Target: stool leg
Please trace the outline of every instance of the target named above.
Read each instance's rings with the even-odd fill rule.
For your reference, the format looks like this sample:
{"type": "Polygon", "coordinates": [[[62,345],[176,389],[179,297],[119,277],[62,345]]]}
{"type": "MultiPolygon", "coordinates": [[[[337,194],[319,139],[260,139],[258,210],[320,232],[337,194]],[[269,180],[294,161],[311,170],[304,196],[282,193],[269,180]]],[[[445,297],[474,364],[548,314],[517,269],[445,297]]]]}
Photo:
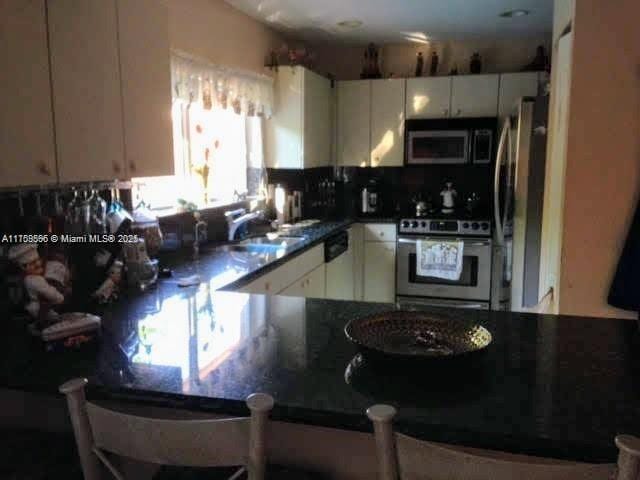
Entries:
{"type": "Polygon", "coordinates": [[[379,473],[378,475],[380,480],[398,480],[398,471],[395,438],[392,424],[392,420],[396,413],[395,407],[379,404],[381,405],[375,405],[367,409],[366,413],[373,423],[377,454],[379,473]]]}
{"type": "Polygon", "coordinates": [[[89,420],[86,409],[85,385],[87,384],[87,380],[83,378],[77,378],[69,381],[60,386],[59,391],[64,394],[66,398],[83,474],[85,480],[101,480],[102,476],[100,465],[98,460],[92,450],[94,443],[89,420]]]}
{"type": "Polygon", "coordinates": [[[268,420],[268,416],[274,404],[273,398],[269,395],[257,393],[248,396],[246,402],[251,412],[250,427],[249,463],[248,464],[248,480],[264,480],[266,467],[266,425],[268,420]]]}

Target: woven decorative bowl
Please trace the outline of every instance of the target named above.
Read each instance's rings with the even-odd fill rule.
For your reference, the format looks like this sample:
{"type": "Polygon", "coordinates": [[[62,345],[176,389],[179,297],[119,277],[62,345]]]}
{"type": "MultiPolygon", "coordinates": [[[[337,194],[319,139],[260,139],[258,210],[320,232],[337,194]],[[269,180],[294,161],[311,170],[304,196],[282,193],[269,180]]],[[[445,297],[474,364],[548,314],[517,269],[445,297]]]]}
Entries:
{"type": "Polygon", "coordinates": [[[457,357],[484,349],[492,342],[492,335],[487,329],[477,323],[447,318],[439,318],[432,314],[410,311],[391,311],[351,320],[344,329],[348,339],[360,347],[365,353],[370,352],[406,358],[448,358],[457,357]]]}

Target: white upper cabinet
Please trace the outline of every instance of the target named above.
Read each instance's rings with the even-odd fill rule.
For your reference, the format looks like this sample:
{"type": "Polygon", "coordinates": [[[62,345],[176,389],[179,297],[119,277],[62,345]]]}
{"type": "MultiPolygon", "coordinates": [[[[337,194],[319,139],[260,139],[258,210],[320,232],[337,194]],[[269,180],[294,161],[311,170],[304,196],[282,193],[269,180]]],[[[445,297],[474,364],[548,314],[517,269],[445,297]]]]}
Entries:
{"type": "Polygon", "coordinates": [[[276,75],[274,87],[275,88],[274,111],[272,118],[265,121],[265,159],[267,167],[298,169],[330,165],[331,155],[330,145],[331,139],[331,89],[329,80],[300,66],[292,68],[282,66],[276,75]]]}
{"type": "Polygon", "coordinates": [[[451,106],[451,118],[489,117],[493,117],[497,116],[498,97],[499,87],[499,75],[486,74],[488,75],[474,75],[456,76],[452,77],[451,106]]]}
{"type": "Polygon", "coordinates": [[[341,166],[359,166],[364,167],[369,165],[370,157],[370,125],[371,103],[371,81],[367,80],[338,81],[337,94],[337,146],[336,150],[337,164],[341,166]]]}
{"type": "Polygon", "coordinates": [[[406,115],[408,119],[419,118],[448,118],[450,114],[451,88],[451,77],[423,77],[418,78],[409,78],[406,82],[406,115]]]}
{"type": "Polygon", "coordinates": [[[538,89],[540,73],[536,72],[520,72],[500,75],[500,87],[498,109],[498,115],[502,117],[510,114],[515,105],[515,102],[520,98],[526,96],[536,96],[538,89]]]}
{"type": "Polygon", "coordinates": [[[2,187],[51,183],[57,181],[49,73],[45,0],[0,1],[0,85],[3,92],[3,102],[0,111],[0,183],[2,187]]]}
{"type": "Polygon", "coordinates": [[[304,127],[303,132],[304,140],[303,163],[304,168],[327,166],[331,164],[331,136],[332,124],[331,120],[332,94],[331,83],[328,79],[308,70],[304,70],[304,127]]]}
{"type": "Polygon", "coordinates": [[[402,166],[404,162],[404,129],[405,115],[404,111],[405,89],[405,83],[404,79],[371,80],[371,91],[370,166],[374,167],[395,166],[402,166]]]}
{"type": "Polygon", "coordinates": [[[124,162],[123,120],[118,45],[116,5],[115,0],[48,0],[49,37],[58,174],[60,182],[103,180],[126,177],[124,162]]]}
{"type": "Polygon", "coordinates": [[[168,8],[165,3],[154,0],[117,0],[118,24],[124,128],[125,167],[129,177],[138,177],[168,175],[174,175],[171,108],[170,52],[168,28],[168,8]]]}

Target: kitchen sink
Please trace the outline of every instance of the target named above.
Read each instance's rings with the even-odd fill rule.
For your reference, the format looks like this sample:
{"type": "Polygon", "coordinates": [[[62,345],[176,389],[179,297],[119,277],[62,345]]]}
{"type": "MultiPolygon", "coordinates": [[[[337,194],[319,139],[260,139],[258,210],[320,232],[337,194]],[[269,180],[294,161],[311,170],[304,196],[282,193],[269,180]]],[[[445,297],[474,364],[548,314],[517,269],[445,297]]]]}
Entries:
{"type": "Polygon", "coordinates": [[[258,237],[254,237],[243,240],[237,245],[242,246],[246,246],[250,247],[255,246],[277,248],[275,249],[284,248],[289,248],[305,240],[305,237],[287,236],[279,236],[273,239],[270,239],[265,236],[260,236],[258,237]]]}
{"type": "Polygon", "coordinates": [[[276,254],[284,254],[285,251],[295,245],[305,240],[305,237],[281,236],[274,239],[270,239],[264,236],[248,238],[237,243],[214,247],[217,252],[242,253],[246,253],[247,255],[276,254]]]}

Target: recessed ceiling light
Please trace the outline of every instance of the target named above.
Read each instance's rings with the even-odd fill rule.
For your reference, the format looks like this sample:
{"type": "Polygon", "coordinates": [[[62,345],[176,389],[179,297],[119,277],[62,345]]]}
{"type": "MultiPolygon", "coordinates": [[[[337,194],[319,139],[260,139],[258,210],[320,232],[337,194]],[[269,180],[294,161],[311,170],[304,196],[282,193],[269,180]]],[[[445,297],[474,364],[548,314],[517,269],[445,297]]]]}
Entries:
{"type": "Polygon", "coordinates": [[[514,9],[516,10],[511,10],[503,12],[499,15],[500,17],[507,18],[512,18],[526,16],[530,14],[530,11],[525,9],[514,9]]]}
{"type": "Polygon", "coordinates": [[[337,23],[337,26],[343,28],[350,29],[354,29],[358,28],[362,26],[363,22],[359,20],[345,20],[337,23]]]}

